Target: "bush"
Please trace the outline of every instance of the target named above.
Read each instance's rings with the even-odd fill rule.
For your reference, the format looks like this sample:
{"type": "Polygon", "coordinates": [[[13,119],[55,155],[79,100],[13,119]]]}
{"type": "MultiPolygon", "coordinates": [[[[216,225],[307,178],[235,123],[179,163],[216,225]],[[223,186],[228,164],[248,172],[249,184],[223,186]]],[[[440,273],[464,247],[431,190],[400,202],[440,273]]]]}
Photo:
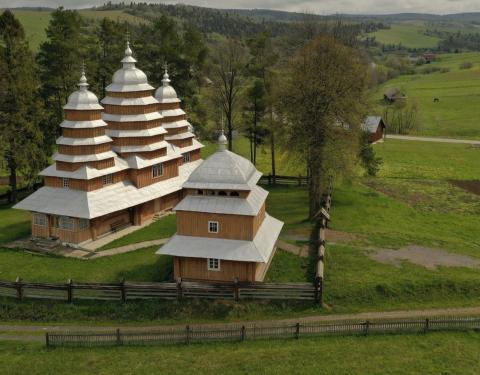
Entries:
{"type": "Polygon", "coordinates": [[[460,64],[460,69],[471,69],[473,67],[473,63],[469,62],[464,62],[460,64]]]}
{"type": "Polygon", "coordinates": [[[450,71],[450,69],[445,67],[443,67],[433,66],[429,65],[420,70],[420,73],[423,74],[430,74],[439,72],[440,73],[446,73],[450,71]]]}

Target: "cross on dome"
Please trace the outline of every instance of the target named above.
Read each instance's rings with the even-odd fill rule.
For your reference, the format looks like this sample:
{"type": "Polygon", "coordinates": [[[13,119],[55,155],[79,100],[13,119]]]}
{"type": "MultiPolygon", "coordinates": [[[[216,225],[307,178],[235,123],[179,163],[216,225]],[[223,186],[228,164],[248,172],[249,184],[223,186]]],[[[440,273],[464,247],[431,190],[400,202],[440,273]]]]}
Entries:
{"type": "Polygon", "coordinates": [[[86,91],[89,85],[85,74],[85,63],[83,60],[82,65],[82,71],[80,80],[78,84],[77,84],[81,91],[86,91]]]}
{"type": "Polygon", "coordinates": [[[221,133],[218,139],[219,151],[225,151],[227,146],[228,140],[224,133],[223,126],[223,124],[222,123],[221,133]]]}
{"type": "Polygon", "coordinates": [[[163,65],[164,73],[162,81],[163,86],[169,86],[169,85],[171,81],[169,78],[168,71],[168,66],[166,62],[163,65]]]}

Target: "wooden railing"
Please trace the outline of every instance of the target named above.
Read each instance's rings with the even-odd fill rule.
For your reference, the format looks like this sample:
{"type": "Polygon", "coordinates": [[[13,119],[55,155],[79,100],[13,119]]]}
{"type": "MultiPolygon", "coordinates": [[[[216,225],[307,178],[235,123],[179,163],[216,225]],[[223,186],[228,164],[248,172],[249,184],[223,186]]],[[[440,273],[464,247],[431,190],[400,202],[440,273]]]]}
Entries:
{"type": "Polygon", "coordinates": [[[270,175],[263,175],[260,179],[260,184],[273,185],[285,185],[306,186],[308,183],[308,177],[299,175],[300,176],[288,176],[274,175],[276,176],[270,175]]]}
{"type": "Polygon", "coordinates": [[[96,332],[46,332],[45,337],[45,342],[48,347],[65,346],[91,346],[185,344],[212,342],[240,342],[248,340],[291,339],[299,339],[304,337],[327,336],[385,334],[408,333],[425,333],[437,331],[459,331],[480,330],[480,317],[440,317],[436,318],[395,320],[359,321],[348,321],[328,323],[322,322],[305,322],[289,323],[281,322],[277,323],[213,326],[194,326],[157,328],[146,331],[138,331],[131,329],[96,332]]]}
{"type": "Polygon", "coordinates": [[[151,283],[141,282],[101,283],[77,283],[69,280],[65,283],[49,283],[27,282],[17,277],[17,281],[0,281],[0,296],[12,297],[21,300],[25,298],[59,300],[71,303],[75,300],[114,300],[126,302],[130,300],[147,299],[176,299],[191,298],[236,300],[235,301],[250,299],[277,300],[306,300],[314,301],[318,298],[319,292],[313,283],[251,283],[235,281],[229,283],[223,282],[199,282],[183,281],[179,279],[175,282],[165,282],[151,283]]]}

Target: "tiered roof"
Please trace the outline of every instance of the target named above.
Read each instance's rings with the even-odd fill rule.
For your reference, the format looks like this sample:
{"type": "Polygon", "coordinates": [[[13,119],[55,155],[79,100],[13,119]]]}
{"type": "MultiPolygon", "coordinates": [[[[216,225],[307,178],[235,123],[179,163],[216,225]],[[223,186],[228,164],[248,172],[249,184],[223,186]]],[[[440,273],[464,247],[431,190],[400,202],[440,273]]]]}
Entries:
{"type": "MultiPolygon", "coordinates": [[[[202,190],[202,195],[189,194],[175,207],[174,211],[184,211],[202,213],[253,216],[259,216],[268,195],[267,191],[256,185],[262,175],[250,161],[236,154],[226,150],[227,139],[222,131],[219,140],[219,151],[209,157],[197,168],[193,171],[183,186],[184,188],[202,190]],[[224,190],[238,190],[248,192],[245,197],[227,195],[224,190]],[[209,195],[205,194],[208,190],[223,191],[224,194],[209,195]]],[[[169,242],[160,248],[155,254],[169,255],[181,257],[212,258],[235,261],[268,263],[284,223],[266,214],[255,236],[252,241],[182,235],[175,234],[169,242]]]]}
{"type": "Polygon", "coordinates": [[[105,134],[106,124],[101,118],[101,112],[103,108],[99,103],[95,94],[88,90],[88,82],[83,71],[78,85],[79,89],[73,92],[69,97],[67,103],[64,107],[65,119],[60,125],[63,134],[56,141],[59,150],[52,158],[57,162],[43,170],[40,175],[45,176],[81,179],[87,180],[127,168],[124,164],[118,162],[118,156],[111,150],[112,139],[105,134]],[[96,162],[103,162],[100,167],[96,162]],[[97,172],[92,174],[92,170],[97,172]]]}
{"type": "Polygon", "coordinates": [[[143,165],[142,161],[152,161],[151,165],[169,160],[175,157],[180,158],[181,154],[173,149],[167,150],[169,144],[165,141],[164,136],[167,132],[161,125],[163,116],[158,110],[159,101],[152,96],[154,88],[149,84],[145,73],[135,66],[136,60],[133,55],[128,41],[124,57],[121,61],[124,66],[114,73],[112,82],[106,89],[107,95],[101,102],[106,107],[102,117],[108,124],[107,134],[114,140],[113,150],[126,158],[130,167],[136,169],[143,165]]]}
{"type": "Polygon", "coordinates": [[[194,139],[193,128],[191,124],[186,119],[186,114],[180,107],[181,100],[177,96],[175,89],[170,85],[171,81],[168,74],[167,68],[165,67],[162,84],[155,92],[155,98],[158,99],[160,112],[163,117],[163,126],[167,131],[168,133],[165,138],[169,142],[181,148],[181,152],[184,153],[199,149],[203,146],[194,139]]]}
{"type": "MultiPolygon", "coordinates": [[[[76,187],[64,188],[54,185],[44,186],[14,207],[29,211],[91,219],[156,199],[182,189],[183,184],[191,173],[202,161],[197,160],[182,164],[180,160],[185,152],[203,147],[198,141],[192,140],[191,145],[182,149],[164,139],[168,132],[162,127],[163,117],[159,107],[162,103],[152,95],[154,88],[149,84],[145,73],[135,66],[136,62],[128,41],[121,67],[113,76],[112,83],[106,88],[107,96],[102,100],[100,105],[96,96],[88,90],[88,85],[84,72],[80,80],[79,89],[71,94],[65,107],[65,119],[60,125],[62,129],[62,136],[57,139],[58,151],[54,156],[55,163],[41,172],[43,176],[50,177],[89,180],[111,174],[118,177],[103,186],[80,190],[76,187]],[[137,186],[128,174],[115,173],[130,169],[138,170],[174,160],[178,160],[175,171],[171,176],[137,186]]],[[[166,101],[169,94],[171,103],[180,103],[173,88],[164,85],[166,101]]],[[[184,117],[179,124],[189,125],[184,117]]]]}

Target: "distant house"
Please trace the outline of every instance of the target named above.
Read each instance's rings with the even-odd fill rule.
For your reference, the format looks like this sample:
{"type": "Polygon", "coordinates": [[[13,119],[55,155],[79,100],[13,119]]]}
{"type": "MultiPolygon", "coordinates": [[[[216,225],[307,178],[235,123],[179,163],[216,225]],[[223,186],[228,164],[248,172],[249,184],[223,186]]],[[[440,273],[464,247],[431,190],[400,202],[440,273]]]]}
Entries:
{"type": "Polygon", "coordinates": [[[423,54],[423,58],[424,58],[426,63],[429,63],[435,60],[436,56],[433,52],[429,51],[423,54]]]}
{"type": "Polygon", "coordinates": [[[401,93],[398,89],[394,88],[389,88],[384,94],[384,100],[389,103],[393,103],[399,101],[404,101],[408,98],[407,97],[404,93],[401,93]]]}
{"type": "Polygon", "coordinates": [[[378,116],[368,116],[362,124],[362,129],[369,134],[369,143],[374,143],[378,142],[383,141],[386,133],[386,125],[382,117],[378,116]]]}

